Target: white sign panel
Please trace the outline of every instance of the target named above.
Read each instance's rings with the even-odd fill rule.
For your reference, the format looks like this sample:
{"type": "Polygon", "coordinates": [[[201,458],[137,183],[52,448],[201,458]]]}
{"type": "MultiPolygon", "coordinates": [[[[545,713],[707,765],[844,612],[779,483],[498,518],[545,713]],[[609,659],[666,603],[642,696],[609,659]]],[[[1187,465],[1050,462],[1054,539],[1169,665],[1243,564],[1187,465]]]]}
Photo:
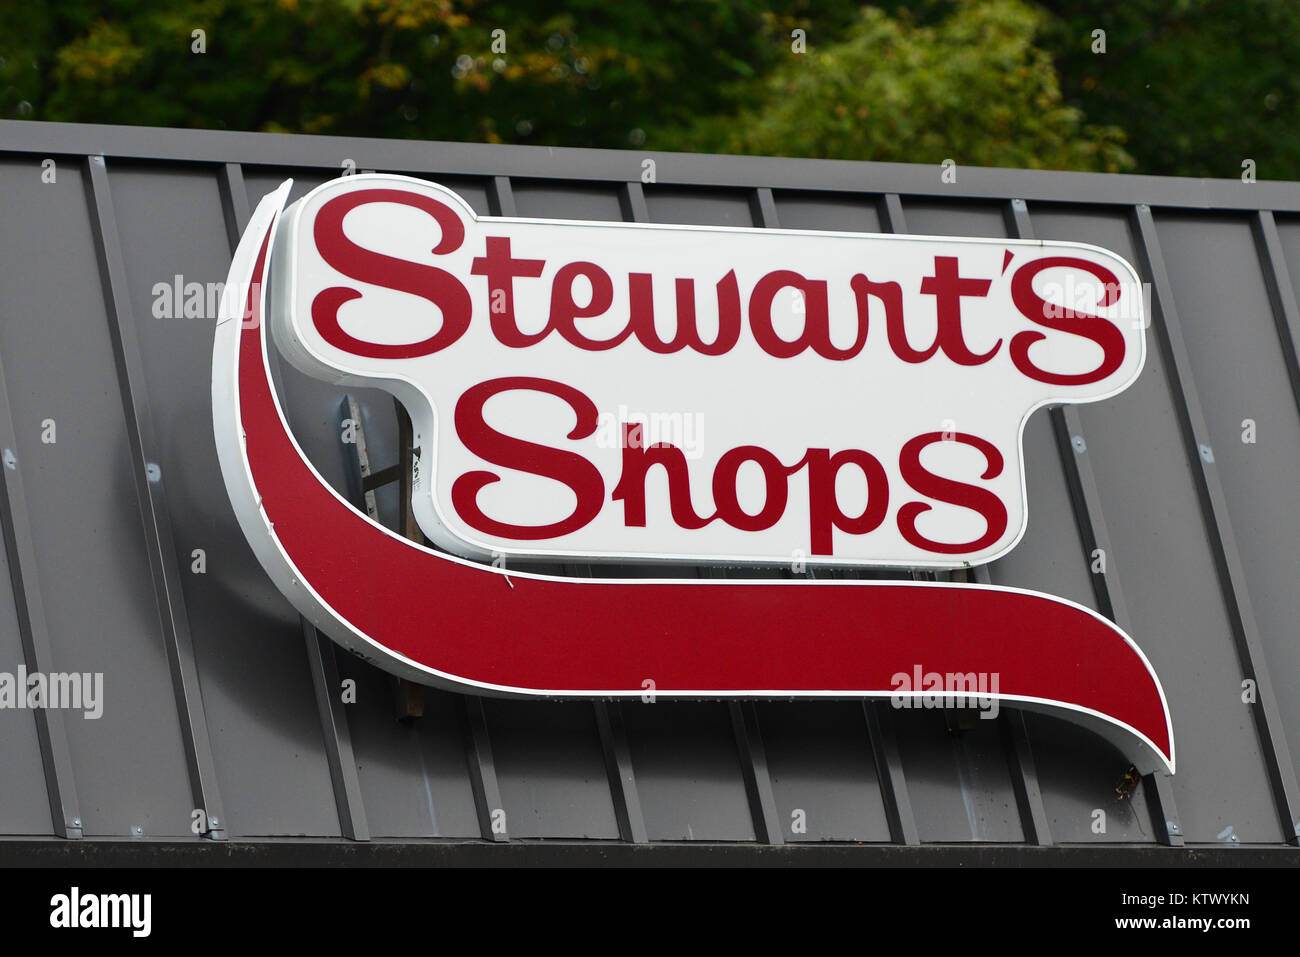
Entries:
{"type": "Polygon", "coordinates": [[[431,542],[464,557],[952,567],[991,561],[1015,546],[1028,522],[1020,434],[1029,415],[1044,404],[1091,402],[1120,392],[1139,375],[1145,355],[1141,285],[1133,268],[1116,254],[1084,244],[478,217],[457,194],[431,183],[395,175],[359,175],[328,182],[291,207],[277,235],[271,293],[273,331],[282,352],[305,373],[333,382],[387,388],[411,413],[416,439],[413,511],[431,542]]]}

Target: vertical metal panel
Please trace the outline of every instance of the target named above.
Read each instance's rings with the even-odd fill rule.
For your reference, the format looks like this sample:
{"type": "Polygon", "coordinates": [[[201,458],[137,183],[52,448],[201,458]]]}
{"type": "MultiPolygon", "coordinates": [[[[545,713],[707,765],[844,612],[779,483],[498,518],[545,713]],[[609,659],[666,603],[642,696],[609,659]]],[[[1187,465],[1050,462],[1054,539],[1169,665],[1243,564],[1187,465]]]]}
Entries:
{"type": "Polygon", "coordinates": [[[337,670],[334,644],[305,619],[301,617],[300,624],[315,695],[338,816],[343,836],[353,840],[368,841],[370,836],[343,698],[344,692],[337,670]]]}
{"type": "Polygon", "coordinates": [[[482,837],[486,840],[503,842],[509,839],[508,821],[505,814],[495,767],[495,759],[488,730],[482,697],[470,695],[460,696],[468,728],[465,744],[472,788],[482,837]]]}
{"type": "MultiPolygon", "coordinates": [[[[1234,654],[1231,626],[1217,584],[1217,573],[1189,462],[1158,329],[1160,304],[1154,301],[1146,367],[1136,382],[1120,396],[1078,408],[1114,551],[1110,559],[1140,575],[1141,587],[1126,589],[1133,638],[1150,658],[1168,696],[1178,751],[1178,772],[1172,783],[1186,841],[1213,842],[1230,825],[1242,841],[1277,839],[1276,815],[1267,796],[1257,790],[1266,778],[1248,711],[1240,700],[1240,669],[1234,654]]],[[[1127,211],[1064,207],[1036,209],[1033,218],[1039,238],[1090,242],[1114,250],[1136,266],[1145,283],[1151,281],[1150,271],[1135,247],[1127,211]]]]}
{"type": "Polygon", "coordinates": [[[750,190],[717,190],[647,185],[643,189],[651,222],[662,223],[729,226],[736,227],[750,227],[754,224],[750,206],[750,190]]]}
{"type": "Polygon", "coordinates": [[[1293,416],[1286,400],[1293,395],[1249,221],[1181,212],[1160,216],[1157,228],[1177,312],[1161,303],[1172,354],[1178,358],[1179,380],[1197,430],[1211,447],[1208,459],[1202,452],[1203,497],[1219,554],[1220,573],[1232,612],[1242,671],[1258,685],[1253,715],[1261,737],[1260,748],[1272,781],[1286,839],[1300,838],[1300,794],[1273,677],[1300,673],[1300,646],[1295,641],[1300,595],[1293,586],[1300,566],[1295,544],[1300,538],[1300,509],[1296,508],[1300,477],[1300,419],[1293,416]],[[1221,375],[1224,366],[1250,370],[1249,375],[1221,375]],[[1260,417],[1268,421],[1268,434],[1262,443],[1257,432],[1260,417]]]}
{"type": "Polygon", "coordinates": [[[1021,827],[1027,843],[1048,846],[1054,844],[1038,778],[1037,765],[1030,743],[1028,729],[1024,715],[1020,710],[1009,709],[1000,713],[999,724],[1008,761],[1009,776],[1015,796],[1021,827]]]}
{"type": "Polygon", "coordinates": [[[751,817],[755,827],[756,839],[763,843],[780,845],[784,843],[784,828],[777,815],[774,794],[769,772],[765,747],[752,702],[729,701],[727,706],[738,751],[751,817]]]}
{"type": "Polygon", "coordinates": [[[209,379],[215,317],[208,313],[207,290],[224,281],[231,249],[215,170],[133,167],[113,170],[113,194],[125,255],[126,274],[145,377],[151,394],[168,397],[154,406],[160,470],[167,479],[175,552],[181,557],[181,582],[190,616],[196,659],[201,670],[213,755],[233,835],[339,834],[298,616],[262,573],[225,498],[211,427],[210,390],[192,387],[209,379]],[[163,283],[172,297],[177,275],[185,283],[199,283],[204,293],[203,315],[186,318],[183,312],[170,319],[154,315],[155,284],[163,283]],[[192,573],[193,550],[203,549],[207,573],[192,573]]]}
{"type": "MultiPolygon", "coordinates": [[[[46,835],[51,833],[50,805],[44,775],[31,772],[42,767],[42,757],[37,738],[36,715],[31,709],[0,709],[0,767],[11,769],[10,773],[0,775],[0,834],[46,835]]],[[[3,584],[9,580],[9,563],[4,549],[0,549],[0,671],[15,676],[20,665],[27,665],[20,636],[17,612],[10,589],[3,584]]],[[[0,474],[0,483],[7,477],[0,474]]]]}
{"type": "Polygon", "coordinates": [[[863,712],[868,728],[878,779],[881,783],[881,794],[892,840],[903,845],[916,845],[921,842],[907,782],[892,713],[884,702],[863,702],[863,712]]]}
{"type": "Polygon", "coordinates": [[[1019,842],[1025,840],[997,720],[976,720],[972,729],[956,733],[950,732],[943,710],[912,710],[900,712],[894,723],[907,779],[909,796],[922,842],[958,843],[967,842],[1019,842]]]}
{"type": "Polygon", "coordinates": [[[890,842],[891,834],[860,704],[853,702],[758,702],[755,708],[762,733],[776,808],[786,842],[821,841],[890,842]],[[797,817],[806,831],[792,830],[797,817]]]}
{"type": "Polygon", "coordinates": [[[1276,217],[1270,212],[1265,211],[1257,214],[1257,242],[1261,248],[1261,256],[1269,273],[1270,293],[1274,300],[1275,319],[1298,407],[1300,407],[1300,306],[1297,302],[1297,286],[1300,282],[1300,217],[1276,217]]]}
{"type": "MultiPolygon", "coordinates": [[[[62,711],[51,709],[5,709],[0,715],[0,759],[11,772],[3,775],[0,793],[0,825],[10,834],[55,834],[65,838],[80,838],[83,832],[62,711]]],[[[8,670],[22,695],[26,693],[17,677],[20,666],[32,671],[47,671],[51,658],[48,625],[36,576],[36,563],[20,462],[15,451],[17,444],[3,367],[0,360],[0,528],[5,546],[0,550],[0,582],[8,580],[12,588],[0,588],[0,666],[8,670]]]]}
{"type": "Polygon", "coordinates": [[[1124,797],[1116,790],[1130,761],[1117,750],[1088,731],[1061,719],[1028,711],[1023,716],[1030,741],[1035,743],[1033,754],[1051,836],[1056,844],[1113,843],[1141,843],[1157,841],[1159,835],[1148,799],[1145,783],[1139,783],[1130,796],[1124,797]]]}
{"type": "Polygon", "coordinates": [[[606,768],[620,835],[623,840],[635,843],[645,843],[648,839],[641,803],[621,708],[617,703],[595,702],[595,712],[602,745],[605,753],[606,768]]]}
{"type": "Polygon", "coordinates": [[[903,196],[901,202],[906,219],[907,232],[916,235],[972,237],[995,237],[1007,235],[1003,203],[991,201],[944,201],[928,199],[924,200],[903,196]]]}
{"type": "Polygon", "coordinates": [[[593,710],[589,702],[542,702],[484,698],[483,703],[492,742],[502,800],[512,838],[554,837],[618,839],[619,835],[593,710]]]}
{"type": "Polygon", "coordinates": [[[193,642],[180,577],[180,566],[166,494],[167,475],[163,473],[159,459],[161,447],[156,435],[121,241],[105,158],[91,155],[86,163],[101,278],[108,310],[121,396],[133,460],[133,475],[162,632],[168,660],[193,800],[191,830],[213,839],[225,840],[225,813],[216,776],[194,654],[193,642]]]}
{"type": "Polygon", "coordinates": [[[614,184],[594,184],[512,179],[511,183],[514,197],[514,212],[510,214],[522,217],[601,221],[620,221],[624,218],[620,205],[620,189],[614,184]]]}
{"type": "Polygon", "coordinates": [[[132,461],[88,207],[88,186],[75,162],[63,162],[54,184],[40,184],[39,164],[0,163],[0,195],[5,196],[5,215],[0,218],[0,247],[6,252],[0,299],[6,304],[0,339],[16,431],[17,457],[23,464],[38,579],[49,627],[52,670],[104,673],[104,715],[96,721],[69,714],[66,727],[86,835],[190,837],[191,798],[183,746],[134,485],[132,461]],[[48,417],[57,423],[57,443],[40,442],[41,421],[48,417]],[[34,243],[33,223],[41,226],[34,243]]]}
{"type": "Polygon", "coordinates": [[[849,194],[830,194],[778,190],[772,192],[782,228],[858,232],[879,232],[884,231],[875,197],[849,194]]]}
{"type": "Polygon", "coordinates": [[[623,711],[649,839],[654,840],[752,841],[756,839],[727,705],[715,702],[658,702],[646,704],[628,704],[623,711]]]}
{"type": "Polygon", "coordinates": [[[336,657],[340,678],[356,681],[357,703],[347,705],[347,716],[367,820],[373,838],[445,837],[454,838],[479,838],[481,834],[467,762],[467,730],[462,696],[427,688],[424,692],[424,716],[412,721],[398,721],[394,713],[392,677],[354,656],[340,651],[336,657]]]}

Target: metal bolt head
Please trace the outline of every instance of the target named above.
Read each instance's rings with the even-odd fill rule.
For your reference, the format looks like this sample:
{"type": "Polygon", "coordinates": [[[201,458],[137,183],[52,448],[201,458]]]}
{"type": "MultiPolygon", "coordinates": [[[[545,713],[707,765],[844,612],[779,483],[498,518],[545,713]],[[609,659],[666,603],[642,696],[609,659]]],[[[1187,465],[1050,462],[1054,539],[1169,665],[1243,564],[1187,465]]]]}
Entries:
{"type": "Polygon", "coordinates": [[[146,476],[149,482],[158,482],[161,477],[161,470],[158,464],[150,462],[146,464],[146,476]]]}
{"type": "MultiPolygon", "coordinates": [[[[71,822],[74,827],[80,828],[82,825],[81,819],[79,817],[75,817],[71,822]]],[[[1300,832],[1300,826],[1296,829],[1300,832]]]]}
{"type": "Polygon", "coordinates": [[[1168,821],[1167,824],[1168,830],[1172,833],[1180,833],[1180,825],[1176,822],[1172,821],[1168,821]]]}
{"type": "Polygon", "coordinates": [[[1212,449],[1208,444],[1200,444],[1198,447],[1198,451],[1201,458],[1206,464],[1213,464],[1215,460],[1212,449]]]}
{"type": "Polygon", "coordinates": [[[1085,438],[1079,434],[1072,437],[1071,442],[1072,446],[1077,453],[1081,454],[1085,452],[1087,448],[1085,438]]]}

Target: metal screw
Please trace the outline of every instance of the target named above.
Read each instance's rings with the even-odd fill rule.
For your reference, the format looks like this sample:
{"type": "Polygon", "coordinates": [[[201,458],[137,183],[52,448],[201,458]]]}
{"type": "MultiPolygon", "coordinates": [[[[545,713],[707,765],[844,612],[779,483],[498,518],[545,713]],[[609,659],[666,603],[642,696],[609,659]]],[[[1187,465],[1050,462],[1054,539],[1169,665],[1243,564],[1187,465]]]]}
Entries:
{"type": "Polygon", "coordinates": [[[218,826],[219,822],[217,817],[210,817],[210,825],[214,827],[218,826]]]}
{"type": "MultiPolygon", "coordinates": [[[[75,827],[80,828],[82,825],[81,819],[79,817],[72,819],[72,825],[75,827]]],[[[1297,828],[1298,833],[1300,833],[1300,825],[1298,825],[1297,828]]]]}
{"type": "Polygon", "coordinates": [[[146,463],[146,475],[149,482],[159,482],[161,475],[161,471],[160,466],[155,463],[146,463]]]}
{"type": "Polygon", "coordinates": [[[1168,821],[1167,824],[1168,830],[1172,833],[1180,833],[1180,825],[1176,822],[1172,821],[1168,821]]]}
{"type": "Polygon", "coordinates": [[[1215,460],[1211,447],[1205,444],[1200,444],[1198,449],[1201,459],[1208,464],[1213,464],[1215,460]]]}
{"type": "Polygon", "coordinates": [[[1071,443],[1076,453],[1082,454],[1085,453],[1087,448],[1085,439],[1080,435],[1076,435],[1072,437],[1071,443]]]}
{"type": "Polygon", "coordinates": [[[142,826],[138,825],[134,825],[132,828],[133,833],[138,836],[143,834],[143,830],[142,826]]]}
{"type": "Polygon", "coordinates": [[[6,468],[13,470],[16,468],[16,457],[13,451],[6,447],[3,451],[3,462],[6,468]]]}

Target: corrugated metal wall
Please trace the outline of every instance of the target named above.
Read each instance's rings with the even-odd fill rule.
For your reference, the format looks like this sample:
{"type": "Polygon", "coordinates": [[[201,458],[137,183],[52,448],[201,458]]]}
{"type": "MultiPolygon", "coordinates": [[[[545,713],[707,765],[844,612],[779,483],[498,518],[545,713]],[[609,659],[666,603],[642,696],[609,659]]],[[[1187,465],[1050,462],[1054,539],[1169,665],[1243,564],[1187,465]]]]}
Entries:
{"type": "MultiPolygon", "coordinates": [[[[0,670],[103,671],[106,705],[99,721],[64,711],[0,710],[0,835],[193,840],[192,809],[205,808],[214,837],[592,839],[617,841],[1270,845],[1296,842],[1300,588],[1300,415],[1300,315],[1289,276],[1300,274],[1300,190],[1294,185],[965,169],[948,185],[932,167],[375,141],[0,122],[0,448],[4,452],[0,594],[0,670]],[[975,577],[1066,596],[1114,618],[1147,652],[1169,695],[1179,754],[1177,777],[1144,780],[1127,802],[1114,791],[1128,762],[1107,744],[1057,719],[1014,712],[953,732],[944,714],[846,702],[596,704],[475,699],[428,690],[423,719],[395,721],[390,679],[307,630],[255,563],[225,499],[213,444],[209,390],[212,318],[154,318],[155,283],[222,281],[250,204],[287,176],[300,196],[351,161],[359,167],[428,177],[456,190],[482,214],[1075,240],[1103,245],[1130,259],[1153,287],[1152,352],[1138,384],[1108,402],[1036,413],[1025,432],[1031,522],[1019,548],[975,577]],[[330,693],[342,678],[356,679],[357,703],[343,705],[330,693]],[[654,159],[656,183],[642,183],[644,158],[654,159]],[[192,571],[195,549],[203,549],[206,573],[192,571]],[[1105,573],[1091,570],[1097,548],[1105,551],[1105,573]],[[1255,701],[1243,700],[1243,680],[1256,681],[1255,701]],[[495,810],[504,810],[506,834],[492,828],[495,810]]],[[[295,433],[323,475],[343,491],[348,467],[337,437],[341,392],[283,367],[280,384],[295,433]]],[[[397,427],[389,397],[361,391],[364,427],[377,468],[396,461],[397,427]]],[[[381,515],[394,519],[392,488],[379,492],[381,515]]]]}

